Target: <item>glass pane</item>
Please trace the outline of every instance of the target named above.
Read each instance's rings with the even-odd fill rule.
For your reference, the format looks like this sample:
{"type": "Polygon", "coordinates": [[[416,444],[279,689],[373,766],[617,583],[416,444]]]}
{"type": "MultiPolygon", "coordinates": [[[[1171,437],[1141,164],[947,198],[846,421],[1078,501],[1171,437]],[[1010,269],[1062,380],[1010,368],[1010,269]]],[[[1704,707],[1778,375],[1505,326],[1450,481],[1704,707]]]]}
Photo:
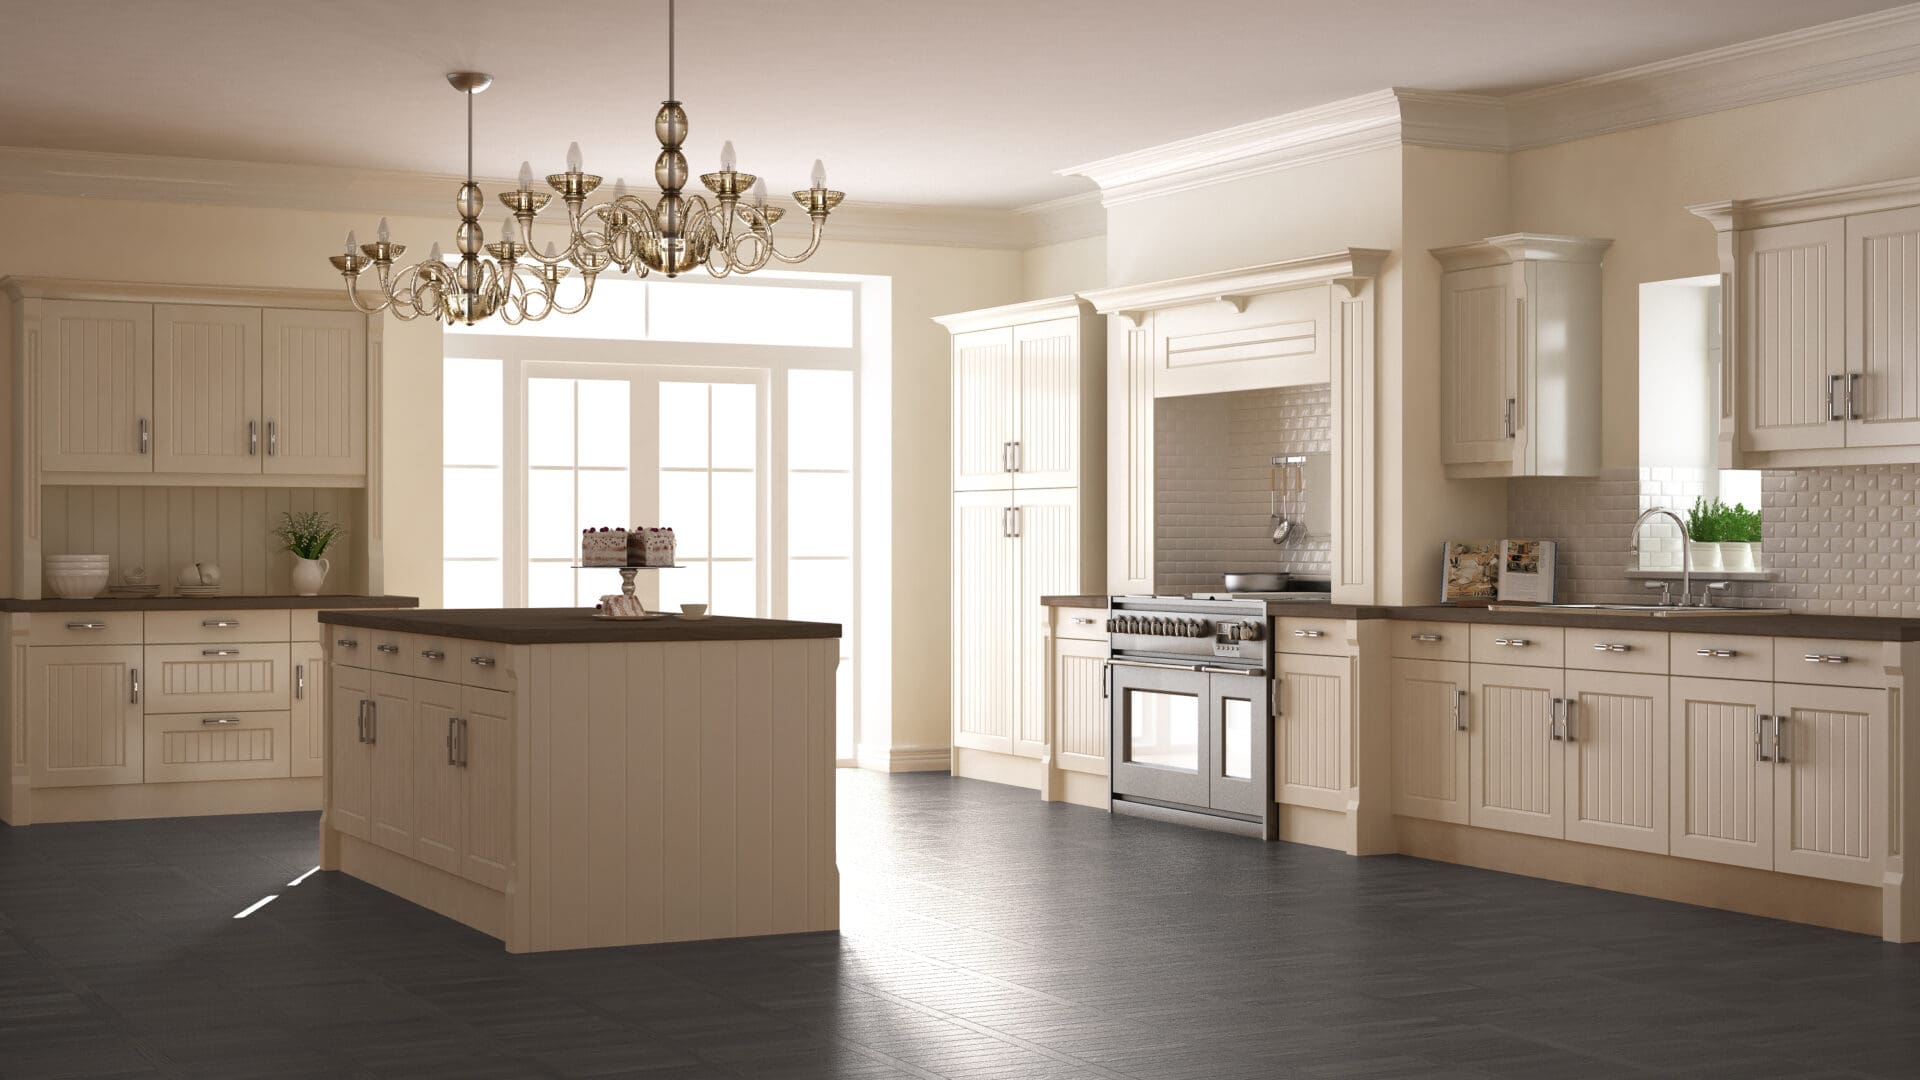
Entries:
{"type": "Polygon", "coordinates": [[[1227,698],[1222,701],[1223,715],[1223,761],[1222,776],[1235,779],[1251,779],[1253,750],[1252,705],[1248,700],[1227,698]]]}
{"type": "Polygon", "coordinates": [[[1128,762],[1198,773],[1200,705],[1198,697],[1140,689],[1128,689],[1126,693],[1128,762]]]}
{"type": "Polygon", "coordinates": [[[503,566],[498,559],[472,562],[452,561],[443,564],[443,606],[450,608],[495,608],[503,606],[503,566]]]}
{"type": "Polygon", "coordinates": [[[579,380],[578,385],[578,464],[585,466],[605,466],[625,468],[629,465],[631,446],[629,434],[631,394],[629,384],[623,380],[579,380]]]}
{"type": "Polygon", "coordinates": [[[853,428],[853,374],[847,371],[799,370],[790,373],[788,411],[789,467],[796,469],[850,469],[852,464],[853,428]]]}
{"type": "MultiPolygon", "coordinates": [[[[530,558],[578,559],[579,553],[580,529],[587,525],[576,526],[573,486],[574,472],[569,469],[529,469],[527,477],[527,522],[528,554],[530,558]]],[[[623,517],[607,521],[589,520],[591,527],[622,525],[623,517]]]]}
{"type": "Polygon", "coordinates": [[[659,476],[660,525],[674,529],[676,542],[676,559],[683,563],[688,557],[703,558],[708,554],[708,474],[704,472],[663,472],[659,476]]]}
{"type": "Polygon", "coordinates": [[[751,561],[717,562],[712,564],[712,613],[722,615],[752,617],[759,615],[757,599],[756,578],[757,563],[751,561]]]}
{"type": "Polygon", "coordinates": [[[443,382],[443,463],[449,465],[500,465],[502,449],[502,366],[499,360],[447,358],[444,363],[443,382]]]}
{"type": "Polygon", "coordinates": [[[712,385],[712,432],[711,465],[716,468],[752,469],[756,466],[757,446],[757,421],[756,406],[758,387],[751,384],[717,383],[712,385]]]}
{"type": "MultiPolygon", "coordinates": [[[[576,314],[508,325],[499,319],[489,319],[471,327],[461,324],[445,327],[445,333],[452,335],[475,334],[515,337],[615,340],[633,341],[646,340],[645,311],[647,283],[628,279],[615,279],[609,274],[601,274],[597,280],[591,303],[576,314]]],[[[578,274],[570,274],[561,280],[558,292],[558,304],[569,307],[577,306],[583,291],[578,274]]],[[[497,230],[499,223],[497,219],[486,225],[489,230],[497,230]]],[[[496,239],[496,234],[489,232],[488,240],[496,239]]]]}
{"type": "Polygon", "coordinates": [[[788,617],[795,620],[837,623],[842,625],[844,635],[851,620],[853,602],[850,561],[836,560],[796,560],[789,563],[788,582],[788,617]]]}
{"type": "Polygon", "coordinates": [[[443,556],[451,558],[466,557],[501,557],[503,540],[502,475],[498,468],[448,468],[443,470],[443,556]]]}
{"type": "Polygon", "coordinates": [[[534,378],[527,381],[527,440],[529,465],[574,465],[573,425],[574,421],[573,405],[574,401],[573,380],[534,378]]]}
{"type": "Polygon", "coordinates": [[[850,290],[731,284],[703,284],[688,282],[649,282],[649,337],[655,340],[793,345],[850,348],[853,338],[852,294],[850,290]]]}
{"type": "MultiPolygon", "coordinates": [[[[633,523],[630,511],[631,487],[628,470],[581,470],[576,473],[578,485],[578,503],[582,529],[589,522],[610,527],[630,527],[633,523]]],[[[577,545],[578,535],[577,530],[573,535],[577,545]]]]}
{"type": "Polygon", "coordinates": [[[679,611],[682,603],[707,603],[708,599],[707,565],[703,562],[694,562],[679,570],[647,571],[658,574],[659,580],[660,611],[679,611]]]}
{"type": "Polygon", "coordinates": [[[664,382],[659,385],[659,465],[664,468],[704,468],[708,463],[708,384],[664,382]]]}
{"type": "Polygon", "coordinates": [[[757,493],[754,473],[711,473],[712,520],[711,553],[714,557],[750,558],[757,555],[757,493]]]}
{"type": "Polygon", "coordinates": [[[530,562],[527,569],[528,607],[575,607],[574,586],[574,572],[567,563],[530,562]]]}
{"type": "Polygon", "coordinates": [[[795,473],[789,475],[789,554],[796,556],[852,556],[852,476],[845,473],[795,473]]]}

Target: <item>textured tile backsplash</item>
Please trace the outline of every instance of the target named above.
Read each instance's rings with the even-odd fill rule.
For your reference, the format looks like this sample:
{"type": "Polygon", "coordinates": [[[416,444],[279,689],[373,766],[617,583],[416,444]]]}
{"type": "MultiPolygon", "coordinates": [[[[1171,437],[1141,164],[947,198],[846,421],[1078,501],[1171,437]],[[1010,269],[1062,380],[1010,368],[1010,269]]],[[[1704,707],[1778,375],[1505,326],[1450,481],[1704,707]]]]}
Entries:
{"type": "MultiPolygon", "coordinates": [[[[1159,399],[1155,409],[1155,539],[1156,589],[1164,594],[1219,590],[1228,571],[1280,571],[1323,577],[1330,574],[1330,538],[1324,532],[1277,547],[1273,542],[1269,505],[1271,458],[1277,454],[1323,453],[1330,450],[1330,389],[1322,385],[1159,399]]],[[[1282,503],[1291,518],[1304,514],[1304,497],[1296,496],[1282,503]]]]}
{"type": "MultiPolygon", "coordinates": [[[[1810,613],[1920,617],[1920,562],[1914,543],[1920,524],[1920,464],[1768,471],[1762,477],[1763,538],[1760,567],[1781,574],[1777,582],[1733,584],[1719,603],[1780,605],[1810,613]]],[[[1559,540],[1559,600],[1579,603],[1646,602],[1638,582],[1628,580],[1627,532],[1640,510],[1657,504],[1683,509],[1704,489],[1704,478],[1680,470],[1609,470],[1597,479],[1529,479],[1509,481],[1508,536],[1559,540]]],[[[1678,565],[1675,534],[1670,525],[1649,525],[1644,537],[1650,565],[1678,565]]]]}

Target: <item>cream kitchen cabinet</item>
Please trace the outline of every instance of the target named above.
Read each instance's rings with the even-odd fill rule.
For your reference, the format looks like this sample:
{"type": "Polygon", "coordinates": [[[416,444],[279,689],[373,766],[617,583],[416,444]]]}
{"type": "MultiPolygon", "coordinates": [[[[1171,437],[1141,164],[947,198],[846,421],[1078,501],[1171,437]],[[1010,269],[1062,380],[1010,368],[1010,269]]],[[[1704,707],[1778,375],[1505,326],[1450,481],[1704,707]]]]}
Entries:
{"type": "Polygon", "coordinates": [[[1431,252],[1442,264],[1440,315],[1440,398],[1441,456],[1450,477],[1589,476],[1599,473],[1601,421],[1595,405],[1600,393],[1600,265],[1610,240],[1533,234],[1512,234],[1431,252]]]}
{"type": "Polygon", "coordinates": [[[1566,671],[1560,735],[1564,744],[1564,837],[1569,840],[1660,853],[1669,848],[1669,687],[1666,675],[1571,669],[1566,671]]]}
{"type": "Polygon", "coordinates": [[[27,649],[26,708],[13,719],[28,724],[28,758],[31,782],[36,787],[56,787],[140,784],[144,775],[142,654],[138,645],[45,646],[27,649]]]}
{"type": "Polygon", "coordinates": [[[263,347],[261,367],[261,471],[268,474],[353,476],[366,474],[368,380],[366,318],[354,312],[280,309],[266,309],[263,313],[263,347]]]}
{"type": "Polygon", "coordinates": [[[256,474],[260,472],[261,309],[192,305],[156,305],[153,310],[153,388],[154,392],[153,459],[155,472],[256,474]]]}
{"type": "Polygon", "coordinates": [[[1885,690],[1779,683],[1774,688],[1771,753],[1774,792],[1773,867],[1779,871],[1872,885],[1881,884],[1886,831],[1889,695],[1885,690]]]}
{"type": "Polygon", "coordinates": [[[1455,661],[1399,658],[1393,661],[1392,722],[1393,762],[1393,809],[1395,814],[1461,824],[1469,823],[1469,802],[1471,726],[1469,664],[1455,661]]]}
{"type": "Polygon", "coordinates": [[[39,399],[36,417],[41,469],[47,472],[149,472],[153,471],[154,373],[154,308],[148,304],[101,301],[45,301],[36,303],[37,333],[28,339],[21,363],[37,363],[39,399]]]}
{"type": "Polygon", "coordinates": [[[371,674],[371,692],[368,702],[366,739],[369,759],[369,841],[412,858],[415,854],[417,831],[415,762],[418,754],[417,703],[412,678],[376,671],[371,674]]]}
{"type": "Polygon", "coordinates": [[[1671,771],[1670,850],[1673,855],[1765,869],[1773,868],[1772,844],[1774,784],[1768,719],[1773,711],[1774,684],[1747,680],[1674,677],[1671,686],[1671,771]]]}
{"type": "Polygon", "coordinates": [[[1099,320],[1082,301],[1064,298],[941,317],[938,321],[953,331],[953,491],[1017,488],[1075,488],[1104,472],[1104,418],[1098,406],[1104,389],[1103,341],[1099,320]]]}
{"type": "Polygon", "coordinates": [[[417,861],[496,890],[504,888],[511,862],[512,756],[510,694],[436,679],[375,675],[374,680],[403,679],[406,685],[411,741],[414,847],[408,854],[417,861]]]}
{"type": "Polygon", "coordinates": [[[1041,796],[1048,801],[1063,801],[1105,809],[1109,806],[1108,761],[1109,731],[1107,664],[1108,657],[1107,608],[1052,606],[1045,609],[1050,666],[1047,675],[1047,749],[1041,781],[1041,796]]]}
{"type": "Polygon", "coordinates": [[[347,664],[336,656],[331,668],[327,698],[330,710],[329,760],[327,769],[328,801],[325,827],[365,841],[371,838],[371,766],[373,745],[369,740],[369,716],[372,699],[371,671],[347,664]]]}
{"type": "Polygon", "coordinates": [[[1275,802],[1346,812],[1350,779],[1347,765],[1352,755],[1353,712],[1352,657],[1345,655],[1320,655],[1277,651],[1288,643],[1286,639],[1277,639],[1274,660],[1273,744],[1275,802]]]}
{"type": "Polygon", "coordinates": [[[1756,229],[1741,238],[1740,352],[1743,368],[1741,403],[1745,447],[1756,452],[1845,447],[1853,387],[1845,351],[1846,317],[1846,228],[1841,218],[1756,229]]]}
{"type": "Polygon", "coordinates": [[[290,775],[297,777],[317,777],[323,775],[326,751],[325,742],[327,707],[325,698],[327,683],[323,650],[317,641],[295,641],[291,647],[290,657],[292,662],[290,723],[290,775]]]}
{"type": "Polygon", "coordinates": [[[1565,836],[1565,757],[1562,752],[1561,711],[1565,701],[1565,675],[1560,669],[1478,664],[1470,665],[1470,707],[1468,820],[1470,825],[1558,838],[1565,836]]]}

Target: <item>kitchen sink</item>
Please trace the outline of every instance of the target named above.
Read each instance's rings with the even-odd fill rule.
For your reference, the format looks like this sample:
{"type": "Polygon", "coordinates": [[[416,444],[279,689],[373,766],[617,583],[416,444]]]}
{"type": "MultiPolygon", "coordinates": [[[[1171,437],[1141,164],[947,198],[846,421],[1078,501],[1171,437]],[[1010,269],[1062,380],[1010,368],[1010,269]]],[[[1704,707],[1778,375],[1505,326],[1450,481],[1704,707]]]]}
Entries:
{"type": "Polygon", "coordinates": [[[1493,604],[1488,610],[1499,612],[1558,611],[1635,614],[1657,617],[1776,615],[1788,613],[1786,608],[1679,607],[1671,605],[1643,604],[1570,604],[1510,605],[1493,604]]]}

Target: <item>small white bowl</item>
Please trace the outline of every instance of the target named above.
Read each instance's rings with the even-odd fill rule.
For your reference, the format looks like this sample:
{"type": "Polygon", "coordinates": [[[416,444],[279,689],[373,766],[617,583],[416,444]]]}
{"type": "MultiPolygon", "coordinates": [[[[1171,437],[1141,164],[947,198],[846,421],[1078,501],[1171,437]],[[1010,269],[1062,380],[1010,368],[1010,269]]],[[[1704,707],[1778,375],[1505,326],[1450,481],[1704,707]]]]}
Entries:
{"type": "Polygon", "coordinates": [[[703,603],[689,603],[681,605],[681,613],[684,618],[693,619],[703,619],[708,618],[708,605],[703,603]]]}

